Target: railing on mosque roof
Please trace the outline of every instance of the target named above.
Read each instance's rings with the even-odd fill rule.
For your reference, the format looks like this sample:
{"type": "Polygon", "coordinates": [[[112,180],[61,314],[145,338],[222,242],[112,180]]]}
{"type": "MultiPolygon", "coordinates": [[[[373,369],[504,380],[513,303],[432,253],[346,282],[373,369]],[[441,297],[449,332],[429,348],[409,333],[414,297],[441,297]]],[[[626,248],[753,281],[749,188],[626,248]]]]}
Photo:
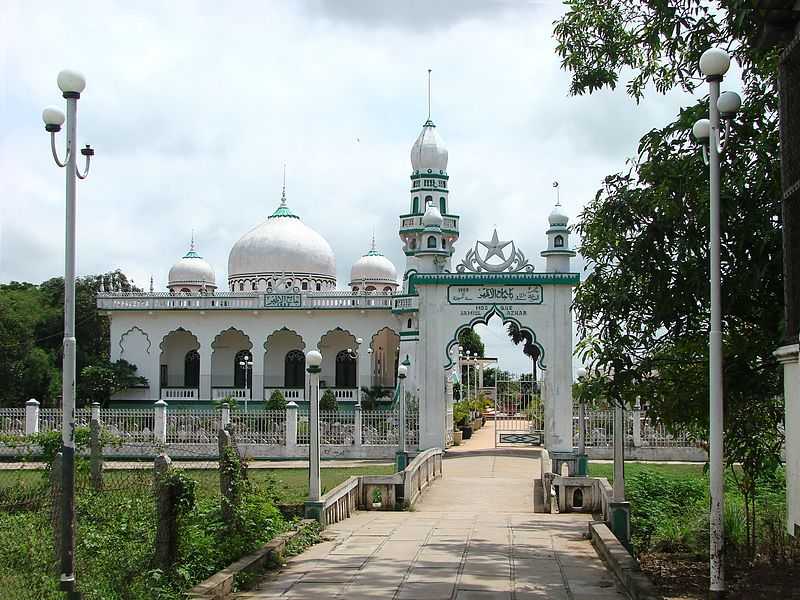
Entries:
{"type": "Polygon", "coordinates": [[[416,308],[416,302],[409,302],[408,297],[388,292],[377,291],[373,292],[329,291],[325,292],[297,292],[277,293],[255,292],[178,293],[158,292],[102,292],[97,294],[97,307],[102,310],[283,310],[377,309],[390,310],[416,308]]]}

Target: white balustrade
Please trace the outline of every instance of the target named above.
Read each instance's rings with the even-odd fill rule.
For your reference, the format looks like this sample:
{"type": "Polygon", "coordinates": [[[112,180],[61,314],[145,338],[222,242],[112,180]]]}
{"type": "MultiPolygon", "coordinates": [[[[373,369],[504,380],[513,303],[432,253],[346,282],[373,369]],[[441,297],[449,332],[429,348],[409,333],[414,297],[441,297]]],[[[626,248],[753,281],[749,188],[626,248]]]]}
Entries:
{"type": "Polygon", "coordinates": [[[161,388],[160,399],[168,401],[171,400],[196,400],[199,396],[199,390],[196,388],[161,388]]]}
{"type": "MultiPolygon", "coordinates": [[[[656,448],[677,447],[692,447],[697,445],[688,432],[684,431],[673,434],[669,432],[664,424],[659,422],[653,423],[644,411],[638,410],[625,410],[625,444],[629,447],[656,448]]],[[[614,433],[613,410],[596,410],[586,409],[585,447],[613,447],[614,433]]],[[[573,420],[574,428],[574,439],[578,439],[580,423],[576,406],[573,420]]]]}
{"type": "Polygon", "coordinates": [[[215,400],[221,400],[228,397],[239,400],[243,400],[250,397],[250,391],[246,388],[232,388],[216,387],[212,389],[212,398],[215,400]]]}
{"type": "Polygon", "coordinates": [[[288,402],[304,401],[304,388],[276,388],[264,387],[264,397],[267,401],[273,392],[277,390],[281,392],[284,398],[288,402]]]}

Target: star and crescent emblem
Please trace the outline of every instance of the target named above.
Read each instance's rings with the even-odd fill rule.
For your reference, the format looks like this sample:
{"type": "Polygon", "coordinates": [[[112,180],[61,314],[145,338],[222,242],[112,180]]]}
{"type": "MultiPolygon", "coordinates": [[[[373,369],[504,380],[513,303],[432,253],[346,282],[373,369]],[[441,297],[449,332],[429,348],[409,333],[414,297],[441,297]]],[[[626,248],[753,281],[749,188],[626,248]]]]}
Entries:
{"type": "Polygon", "coordinates": [[[495,228],[490,240],[478,240],[474,247],[470,249],[462,262],[457,267],[457,272],[504,272],[533,271],[533,265],[529,264],[523,253],[517,249],[513,241],[505,241],[500,238],[495,228]],[[481,249],[485,250],[482,255],[481,249]]]}

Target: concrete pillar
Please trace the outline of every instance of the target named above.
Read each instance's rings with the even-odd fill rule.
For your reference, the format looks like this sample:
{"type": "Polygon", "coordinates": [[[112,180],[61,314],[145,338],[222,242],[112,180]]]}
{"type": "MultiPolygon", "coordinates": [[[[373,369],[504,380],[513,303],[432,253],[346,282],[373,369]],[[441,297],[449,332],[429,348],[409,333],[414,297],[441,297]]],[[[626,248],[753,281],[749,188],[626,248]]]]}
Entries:
{"type": "Polygon", "coordinates": [[[34,399],[30,399],[26,402],[25,409],[25,435],[31,435],[39,432],[39,419],[40,403],[34,399]]]}
{"type": "Polygon", "coordinates": [[[100,411],[101,405],[97,402],[93,402],[91,405],[91,421],[100,421],[100,411]]]}
{"type": "Polygon", "coordinates": [[[633,437],[633,446],[638,448],[642,446],[641,423],[642,414],[640,405],[639,405],[638,400],[631,414],[633,421],[632,425],[633,437]]]}
{"type": "Polygon", "coordinates": [[[800,529],[800,366],[798,361],[800,345],[796,344],[790,344],[777,349],[774,354],[783,367],[785,407],[785,427],[786,487],[786,504],[787,508],[786,523],[787,532],[791,535],[797,536],[800,529]]]}
{"type": "Polygon", "coordinates": [[[264,358],[265,352],[262,346],[260,353],[255,346],[251,351],[252,361],[253,361],[252,374],[252,399],[254,403],[258,403],[259,407],[264,400],[264,375],[263,371],[264,367],[264,358]]]}
{"type": "Polygon", "coordinates": [[[228,403],[224,402],[221,406],[221,421],[220,428],[225,429],[229,425],[231,421],[230,412],[230,407],[228,403]]]}
{"type": "Polygon", "coordinates": [[[552,286],[551,291],[554,297],[553,316],[555,334],[551,343],[553,349],[549,359],[546,379],[548,391],[549,418],[545,421],[550,427],[547,449],[552,452],[574,453],[573,440],[572,358],[573,350],[572,321],[570,308],[572,300],[572,289],[567,286],[552,286]]]}
{"type": "Polygon", "coordinates": [[[357,404],[354,408],[354,445],[359,448],[362,444],[362,408],[360,404],[357,404]]]}
{"type": "Polygon", "coordinates": [[[309,457],[309,497],[305,504],[305,518],[315,518],[324,525],[325,518],[321,498],[320,458],[319,399],[320,401],[319,386],[322,357],[318,351],[312,350],[306,354],[306,362],[308,375],[307,386],[309,393],[309,430],[310,434],[309,457]]]}
{"type": "Polygon", "coordinates": [[[293,400],[287,404],[286,413],[286,431],[285,433],[287,450],[291,453],[297,446],[298,424],[298,406],[293,400]]]}
{"type": "Polygon", "coordinates": [[[164,400],[158,400],[154,405],[155,416],[154,423],[155,425],[154,438],[157,443],[166,444],[167,404],[164,400]]]}
{"type": "Polygon", "coordinates": [[[199,400],[208,401],[212,400],[211,389],[212,384],[211,369],[211,365],[212,349],[210,344],[206,345],[202,344],[198,350],[200,359],[199,376],[199,400]]]}

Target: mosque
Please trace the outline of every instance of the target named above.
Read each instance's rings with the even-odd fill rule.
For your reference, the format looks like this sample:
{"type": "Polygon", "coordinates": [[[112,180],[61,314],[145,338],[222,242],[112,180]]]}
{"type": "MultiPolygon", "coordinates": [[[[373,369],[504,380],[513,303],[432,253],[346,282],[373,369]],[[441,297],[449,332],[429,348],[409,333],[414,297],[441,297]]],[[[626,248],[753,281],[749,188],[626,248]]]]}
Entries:
{"type": "Polygon", "coordinates": [[[406,259],[401,273],[374,245],[352,265],[346,288],[336,279],[336,256],[325,238],[308,226],[291,207],[284,190],[276,211],[237,240],[229,252],[227,282],[218,284],[213,266],[203,259],[195,245],[169,269],[167,291],[135,293],[103,291],[97,297],[98,308],[110,317],[111,360],[124,359],[135,365],[149,385],[120,392],[113,401],[118,406],[144,406],[163,399],[172,407],[195,406],[228,396],[259,405],[276,389],[300,405],[305,401],[305,353],[316,348],[323,354],[321,386],[332,389],[340,404],[359,402],[359,389],[378,386],[391,395],[396,385],[399,362],[409,365],[406,388],[419,404],[420,447],[443,447],[452,428],[452,378],[458,354],[458,332],[498,315],[505,323],[516,323],[537,349],[545,407],[545,444],[554,451],[572,452],[572,291],[580,277],[569,270],[574,251],[570,249],[568,219],[557,205],[550,217],[545,251],[546,272],[537,272],[513,241],[501,241],[497,232],[467,249],[463,260],[454,266],[454,254],[459,236],[459,217],[451,207],[448,152],[433,121],[427,120],[412,147],[408,210],[399,216],[399,235],[406,259]]]}

